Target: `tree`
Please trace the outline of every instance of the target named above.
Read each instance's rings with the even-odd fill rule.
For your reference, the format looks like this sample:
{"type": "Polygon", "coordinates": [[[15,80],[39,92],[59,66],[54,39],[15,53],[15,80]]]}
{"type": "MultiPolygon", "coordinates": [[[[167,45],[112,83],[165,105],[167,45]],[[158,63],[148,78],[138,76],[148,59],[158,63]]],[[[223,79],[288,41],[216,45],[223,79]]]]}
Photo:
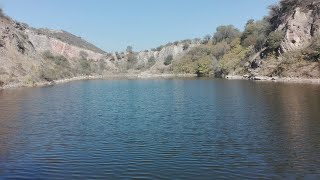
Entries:
{"type": "Polygon", "coordinates": [[[241,40],[241,45],[245,47],[254,46],[257,51],[263,48],[267,39],[267,35],[270,31],[271,27],[270,23],[265,19],[260,21],[249,20],[246,25],[245,28],[244,32],[242,33],[241,40]]]}
{"type": "Polygon", "coordinates": [[[207,35],[203,38],[203,39],[202,43],[205,44],[206,44],[210,41],[211,37],[209,34],[207,35]]]}
{"type": "Polygon", "coordinates": [[[270,49],[275,51],[279,49],[282,41],[284,39],[285,35],[286,34],[282,31],[275,31],[271,32],[267,38],[267,44],[270,49]]]}
{"type": "Polygon", "coordinates": [[[171,64],[173,59],[173,55],[169,55],[165,58],[164,65],[166,65],[167,66],[171,64]]]}
{"type": "Polygon", "coordinates": [[[223,41],[221,42],[220,42],[213,46],[212,50],[212,54],[218,59],[221,59],[223,56],[225,54],[231,49],[230,44],[226,43],[228,42],[223,41]]]}
{"type": "Polygon", "coordinates": [[[233,40],[239,37],[240,37],[241,33],[239,30],[232,25],[228,25],[226,26],[221,26],[217,27],[216,32],[213,36],[213,40],[214,44],[219,43],[217,42],[225,41],[229,43],[233,40]]]}
{"type": "Polygon", "coordinates": [[[3,12],[2,8],[0,8],[0,17],[4,17],[5,16],[3,12]]]}
{"type": "Polygon", "coordinates": [[[153,56],[151,56],[148,60],[147,67],[152,67],[156,62],[156,58],[153,56]]]}
{"type": "Polygon", "coordinates": [[[127,46],[126,51],[128,53],[133,53],[133,47],[131,46],[127,46]]]}
{"type": "Polygon", "coordinates": [[[202,76],[209,76],[212,71],[213,67],[213,62],[211,57],[207,55],[207,56],[202,57],[197,63],[196,70],[196,74],[201,77],[202,76]]]}

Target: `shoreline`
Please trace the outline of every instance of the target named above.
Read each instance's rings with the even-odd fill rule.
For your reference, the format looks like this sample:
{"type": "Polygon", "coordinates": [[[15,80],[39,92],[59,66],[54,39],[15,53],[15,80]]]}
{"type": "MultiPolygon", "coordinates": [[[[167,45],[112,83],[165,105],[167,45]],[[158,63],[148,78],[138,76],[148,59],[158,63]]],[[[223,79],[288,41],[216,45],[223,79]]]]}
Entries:
{"type": "Polygon", "coordinates": [[[43,87],[49,86],[53,86],[58,84],[62,84],[74,81],[89,80],[107,80],[126,79],[130,80],[139,79],[160,79],[181,78],[190,78],[197,77],[197,75],[195,74],[157,74],[141,73],[139,74],[116,74],[98,75],[78,76],[75,77],[56,80],[44,82],[37,82],[31,85],[20,83],[9,84],[5,85],[2,87],[0,87],[0,90],[14,89],[21,88],[43,87]]]}
{"type": "MultiPolygon", "coordinates": [[[[38,82],[31,85],[27,85],[22,83],[8,84],[0,88],[0,90],[23,88],[40,87],[53,86],[58,84],[62,84],[74,81],[87,80],[107,80],[126,79],[130,80],[139,79],[159,79],[182,78],[194,78],[198,76],[195,74],[157,74],[141,73],[139,74],[116,74],[100,75],[78,76],[70,78],[56,80],[49,82],[38,82]]],[[[288,83],[311,84],[320,84],[320,78],[297,78],[281,77],[277,77],[257,76],[253,77],[234,75],[229,75],[221,79],[232,80],[250,80],[260,82],[279,82],[288,83]]]]}
{"type": "Polygon", "coordinates": [[[248,80],[260,82],[278,82],[287,83],[304,84],[320,84],[320,78],[299,78],[281,77],[277,77],[259,76],[255,76],[251,77],[244,75],[246,76],[233,75],[229,75],[224,78],[224,79],[231,80],[248,80]]]}

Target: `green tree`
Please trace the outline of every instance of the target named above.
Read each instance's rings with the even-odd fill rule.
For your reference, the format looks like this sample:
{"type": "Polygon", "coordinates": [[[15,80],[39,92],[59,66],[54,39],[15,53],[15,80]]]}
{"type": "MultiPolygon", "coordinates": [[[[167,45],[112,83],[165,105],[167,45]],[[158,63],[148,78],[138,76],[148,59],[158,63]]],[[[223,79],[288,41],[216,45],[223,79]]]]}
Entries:
{"type": "Polygon", "coordinates": [[[131,46],[127,46],[126,51],[128,53],[133,53],[133,47],[131,46]]]}
{"type": "Polygon", "coordinates": [[[271,32],[267,38],[267,44],[270,49],[275,51],[279,49],[282,41],[284,39],[285,35],[286,34],[282,31],[275,31],[271,32]]]}
{"type": "Polygon", "coordinates": [[[167,66],[171,64],[173,59],[173,55],[169,55],[165,58],[164,65],[166,65],[167,66]]]}
{"type": "Polygon", "coordinates": [[[232,25],[228,25],[226,26],[221,26],[217,27],[216,32],[213,36],[213,42],[216,43],[223,41],[225,41],[229,43],[236,38],[240,37],[241,33],[239,30],[232,25]]]}

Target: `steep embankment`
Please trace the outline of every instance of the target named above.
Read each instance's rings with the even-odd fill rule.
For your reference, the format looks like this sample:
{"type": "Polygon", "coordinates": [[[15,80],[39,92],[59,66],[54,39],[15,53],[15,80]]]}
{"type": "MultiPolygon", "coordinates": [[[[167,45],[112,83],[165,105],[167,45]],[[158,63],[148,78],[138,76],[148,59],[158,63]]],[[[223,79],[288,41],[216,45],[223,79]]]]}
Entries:
{"type": "Polygon", "coordinates": [[[112,76],[142,76],[140,74],[147,76],[151,74],[172,73],[172,63],[192,48],[199,45],[199,40],[193,41],[189,40],[179,41],[162,46],[152,50],[137,52],[130,51],[118,53],[107,53],[81,38],[65,31],[59,30],[41,29],[37,29],[30,27],[26,24],[15,21],[1,12],[0,19],[0,51],[1,55],[0,62],[0,87],[34,86],[40,84],[44,84],[63,79],[71,79],[75,77],[84,77],[89,76],[93,77],[112,76]]]}
{"type": "MultiPolygon", "coordinates": [[[[93,65],[104,59],[104,52],[98,48],[82,39],[64,31],[40,30],[28,27],[28,25],[14,21],[9,17],[1,13],[0,18],[0,51],[1,55],[0,62],[0,86],[8,86],[12,85],[17,86],[31,86],[37,83],[51,82],[53,80],[64,78],[73,77],[85,73],[85,66],[91,66],[91,61],[93,65]]],[[[104,66],[108,66],[108,62],[105,62],[104,66]]]]}
{"type": "Polygon", "coordinates": [[[274,32],[283,32],[279,48],[276,52],[280,53],[276,56],[272,56],[270,52],[267,58],[260,60],[261,66],[255,70],[258,74],[268,76],[276,76],[300,78],[320,78],[320,66],[319,62],[320,56],[320,0],[284,0],[280,2],[279,6],[274,7],[271,12],[270,22],[274,32]]]}

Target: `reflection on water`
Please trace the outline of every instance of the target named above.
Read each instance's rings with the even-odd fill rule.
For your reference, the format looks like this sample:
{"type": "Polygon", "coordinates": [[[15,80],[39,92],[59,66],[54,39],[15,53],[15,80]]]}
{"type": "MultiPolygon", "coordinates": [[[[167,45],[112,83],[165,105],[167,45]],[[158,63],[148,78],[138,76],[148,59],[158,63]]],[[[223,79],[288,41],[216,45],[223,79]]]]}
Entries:
{"type": "Polygon", "coordinates": [[[0,91],[0,178],[22,178],[41,179],[51,177],[56,179],[95,178],[125,179],[129,178],[164,179],[228,179],[235,178],[239,179],[262,178],[272,179],[293,178],[320,179],[320,87],[316,85],[309,85],[203,79],[183,79],[178,80],[141,80],[83,81],[43,88],[31,88],[0,91]]]}

